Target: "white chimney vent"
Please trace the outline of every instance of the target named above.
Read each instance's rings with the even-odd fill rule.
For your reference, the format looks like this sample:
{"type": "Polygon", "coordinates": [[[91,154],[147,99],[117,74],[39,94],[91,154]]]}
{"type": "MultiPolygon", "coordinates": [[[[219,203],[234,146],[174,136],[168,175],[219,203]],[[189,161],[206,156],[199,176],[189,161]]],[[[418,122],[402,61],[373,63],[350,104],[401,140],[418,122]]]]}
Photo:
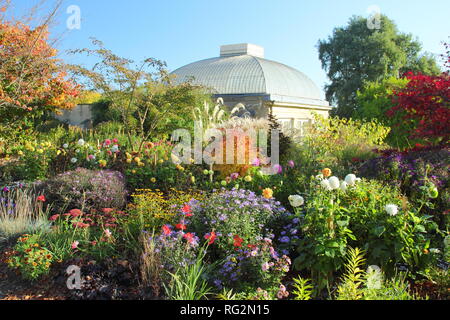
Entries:
{"type": "Polygon", "coordinates": [[[252,44],[247,43],[243,43],[241,44],[223,45],[220,49],[220,56],[222,57],[226,57],[244,55],[248,55],[257,57],[264,58],[264,54],[265,52],[263,47],[252,44]]]}

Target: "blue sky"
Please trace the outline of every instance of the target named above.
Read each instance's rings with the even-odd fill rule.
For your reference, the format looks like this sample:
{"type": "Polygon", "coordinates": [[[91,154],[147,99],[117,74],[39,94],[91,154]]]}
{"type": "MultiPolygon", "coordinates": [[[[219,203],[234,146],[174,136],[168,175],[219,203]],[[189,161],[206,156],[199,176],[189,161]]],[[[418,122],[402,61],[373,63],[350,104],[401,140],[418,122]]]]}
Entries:
{"type": "MultiPolygon", "coordinates": [[[[400,31],[414,34],[422,42],[425,51],[436,54],[443,53],[442,41],[447,40],[450,35],[450,1],[446,0],[305,0],[229,0],[225,1],[207,0],[130,0],[126,1],[108,0],[65,0],[58,24],[53,30],[55,34],[64,34],[58,46],[60,50],[88,47],[90,43],[89,38],[94,37],[104,42],[106,46],[119,55],[139,61],[147,57],[153,57],[166,61],[170,70],[198,60],[218,56],[220,45],[247,42],[264,46],[266,51],[266,58],[284,63],[300,70],[313,79],[319,87],[323,88],[327,79],[318,59],[317,46],[318,40],[327,38],[336,26],[344,26],[352,15],[368,16],[367,9],[374,5],[396,22],[400,31]],[[69,15],[64,12],[69,5],[78,5],[81,10],[82,23],[81,30],[66,30],[65,21],[69,15]]],[[[13,0],[16,15],[18,15],[38,0],[13,0]]],[[[68,57],[62,52],[61,56],[68,62],[89,62],[68,57]]]]}

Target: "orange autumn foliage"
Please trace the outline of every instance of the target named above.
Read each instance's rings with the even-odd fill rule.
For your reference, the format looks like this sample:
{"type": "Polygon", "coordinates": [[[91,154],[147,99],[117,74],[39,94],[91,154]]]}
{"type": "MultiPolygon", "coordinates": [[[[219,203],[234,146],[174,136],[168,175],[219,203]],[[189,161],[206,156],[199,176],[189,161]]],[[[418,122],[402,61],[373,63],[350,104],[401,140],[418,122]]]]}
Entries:
{"type": "Polygon", "coordinates": [[[3,121],[14,120],[41,112],[45,110],[70,109],[74,107],[74,99],[78,94],[78,86],[68,80],[64,67],[60,60],[56,58],[57,52],[48,42],[49,33],[46,25],[41,25],[33,29],[19,21],[6,20],[5,12],[8,7],[0,5],[0,115],[3,121]]]}

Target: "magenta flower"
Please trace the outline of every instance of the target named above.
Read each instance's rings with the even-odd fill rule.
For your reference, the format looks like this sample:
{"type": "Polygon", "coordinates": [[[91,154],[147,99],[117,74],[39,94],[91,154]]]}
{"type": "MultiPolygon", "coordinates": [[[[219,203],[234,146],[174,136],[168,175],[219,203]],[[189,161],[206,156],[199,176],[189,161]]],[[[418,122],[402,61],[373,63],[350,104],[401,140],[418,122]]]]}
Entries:
{"type": "Polygon", "coordinates": [[[279,164],[275,164],[277,165],[274,165],[273,169],[274,167],[274,169],[277,173],[278,174],[282,174],[283,172],[283,167],[279,164]]]}
{"type": "Polygon", "coordinates": [[[288,166],[293,169],[295,166],[295,162],[293,160],[289,160],[291,161],[288,161],[288,166]]]}
{"type": "Polygon", "coordinates": [[[232,173],[231,175],[231,179],[234,180],[238,179],[239,177],[239,173],[232,173]]]}

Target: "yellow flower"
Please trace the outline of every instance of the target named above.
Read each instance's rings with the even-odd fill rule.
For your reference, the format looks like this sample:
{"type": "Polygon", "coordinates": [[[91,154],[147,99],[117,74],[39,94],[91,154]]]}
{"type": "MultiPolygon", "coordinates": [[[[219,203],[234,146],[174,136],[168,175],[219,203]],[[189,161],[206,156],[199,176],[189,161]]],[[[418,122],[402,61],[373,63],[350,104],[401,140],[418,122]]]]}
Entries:
{"type": "Polygon", "coordinates": [[[130,171],[133,173],[131,174],[136,174],[137,171],[135,170],[130,171]]]}
{"type": "Polygon", "coordinates": [[[247,182],[252,182],[252,177],[251,176],[247,176],[243,179],[247,182]]]}
{"type": "Polygon", "coordinates": [[[267,188],[263,190],[263,197],[267,199],[271,199],[273,196],[273,190],[269,188],[267,188]]]}
{"type": "Polygon", "coordinates": [[[107,165],[107,161],[105,160],[101,160],[99,161],[100,167],[105,167],[107,165]]]}
{"type": "Polygon", "coordinates": [[[39,149],[36,151],[40,154],[43,154],[44,150],[43,149],[39,149]]]}
{"type": "Polygon", "coordinates": [[[327,168],[323,169],[322,173],[325,178],[327,178],[331,176],[332,174],[332,173],[331,169],[327,168]]]}
{"type": "Polygon", "coordinates": [[[60,155],[61,154],[61,150],[57,150],[57,155],[60,155]]]}
{"type": "Polygon", "coordinates": [[[134,160],[136,163],[140,163],[141,161],[142,160],[138,157],[134,158],[134,160]]]}
{"type": "Polygon", "coordinates": [[[156,178],[152,178],[149,180],[153,183],[156,183],[157,179],[156,181],[156,178]]]}
{"type": "Polygon", "coordinates": [[[19,156],[23,156],[25,154],[21,151],[19,151],[18,154],[19,156]]]}
{"type": "Polygon", "coordinates": [[[131,154],[127,152],[126,155],[127,159],[132,159],[132,155],[131,154]]]}
{"type": "Polygon", "coordinates": [[[161,159],[157,162],[159,162],[159,164],[163,164],[164,162],[165,161],[161,159]]]}
{"type": "Polygon", "coordinates": [[[130,158],[129,158],[125,161],[129,164],[133,163],[132,162],[132,159],[130,158]]]}
{"type": "Polygon", "coordinates": [[[144,167],[145,165],[146,164],[142,162],[138,162],[138,166],[140,167],[144,167]]]}

